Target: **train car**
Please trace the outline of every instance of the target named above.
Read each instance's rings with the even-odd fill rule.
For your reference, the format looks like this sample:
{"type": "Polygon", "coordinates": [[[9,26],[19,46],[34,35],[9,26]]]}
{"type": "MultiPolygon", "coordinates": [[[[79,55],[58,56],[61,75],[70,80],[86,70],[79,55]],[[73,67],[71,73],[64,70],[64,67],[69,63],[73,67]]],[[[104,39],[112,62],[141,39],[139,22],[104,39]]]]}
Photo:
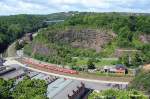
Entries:
{"type": "Polygon", "coordinates": [[[78,72],[74,70],[64,68],[58,67],[55,65],[44,64],[43,62],[43,64],[35,61],[33,61],[29,59],[25,59],[24,61],[25,63],[33,65],[47,69],[57,71],[57,72],[61,72],[71,74],[78,74],[78,72]]]}

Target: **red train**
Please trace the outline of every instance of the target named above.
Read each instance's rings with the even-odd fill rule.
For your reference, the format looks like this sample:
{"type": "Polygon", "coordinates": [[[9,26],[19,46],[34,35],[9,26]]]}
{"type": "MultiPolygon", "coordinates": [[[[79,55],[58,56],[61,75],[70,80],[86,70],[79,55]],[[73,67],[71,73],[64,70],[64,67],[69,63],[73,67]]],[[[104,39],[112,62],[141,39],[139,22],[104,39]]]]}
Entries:
{"type": "Polygon", "coordinates": [[[55,71],[69,74],[78,74],[78,72],[74,70],[63,68],[59,67],[55,65],[46,64],[42,63],[29,59],[24,59],[23,61],[27,64],[29,64],[34,65],[39,67],[46,68],[46,69],[55,71]]]}

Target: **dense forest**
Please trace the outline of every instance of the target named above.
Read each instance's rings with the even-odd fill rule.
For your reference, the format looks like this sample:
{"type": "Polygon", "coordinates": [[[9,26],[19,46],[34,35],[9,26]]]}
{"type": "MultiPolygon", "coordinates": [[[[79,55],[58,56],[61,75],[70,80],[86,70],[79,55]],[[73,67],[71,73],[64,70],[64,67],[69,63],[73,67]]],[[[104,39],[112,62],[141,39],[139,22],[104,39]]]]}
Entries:
{"type": "Polygon", "coordinates": [[[136,40],[138,40],[138,36],[144,34],[150,34],[150,16],[138,15],[134,14],[124,15],[120,13],[105,13],[101,14],[97,13],[82,13],[77,15],[76,15],[72,17],[66,21],[65,22],[66,25],[71,26],[75,26],[79,25],[87,27],[102,28],[114,30],[113,31],[116,35],[117,33],[117,45],[120,47],[135,47],[137,48],[141,46],[142,45],[138,45],[136,40]]]}
{"type": "Polygon", "coordinates": [[[31,15],[17,15],[15,16],[1,16],[0,19],[0,45],[1,49],[0,47],[0,52],[3,52],[9,44],[18,38],[22,37],[25,33],[32,32],[36,31],[38,28],[44,27],[44,25],[42,21],[43,19],[43,17],[31,15]]]}
{"type": "Polygon", "coordinates": [[[31,80],[27,75],[23,80],[16,85],[15,84],[15,80],[13,79],[7,80],[3,80],[5,79],[0,78],[0,99],[47,99],[46,93],[47,91],[47,85],[45,81],[43,80],[37,80],[35,79],[31,80]]]}
{"type": "Polygon", "coordinates": [[[38,29],[43,27],[47,27],[48,23],[47,25],[46,21],[57,20],[63,20],[70,16],[74,13],[76,12],[70,12],[66,13],[62,12],[63,13],[57,13],[46,15],[24,15],[26,14],[18,15],[4,16],[0,16],[0,53],[2,53],[7,47],[7,46],[15,40],[21,37],[26,33],[30,32],[34,32],[38,30],[38,29]]]}
{"type": "Polygon", "coordinates": [[[130,53],[130,54],[132,58],[132,63],[128,64],[126,62],[129,56],[121,56],[120,61],[122,63],[126,65],[141,65],[139,64],[149,63],[150,57],[148,53],[150,53],[149,35],[150,31],[150,16],[146,15],[134,14],[110,13],[78,13],[66,19],[63,23],[50,26],[46,29],[41,30],[39,34],[34,40],[32,44],[28,45],[24,48],[28,49],[24,51],[26,52],[26,53],[38,59],[53,63],[60,64],[73,64],[75,60],[72,59],[72,57],[88,57],[92,58],[111,57],[116,57],[112,54],[114,54],[116,49],[120,48],[127,49],[133,49],[138,51],[134,53],[130,53]],[[145,42],[139,38],[142,36],[146,42],[145,42]]]}

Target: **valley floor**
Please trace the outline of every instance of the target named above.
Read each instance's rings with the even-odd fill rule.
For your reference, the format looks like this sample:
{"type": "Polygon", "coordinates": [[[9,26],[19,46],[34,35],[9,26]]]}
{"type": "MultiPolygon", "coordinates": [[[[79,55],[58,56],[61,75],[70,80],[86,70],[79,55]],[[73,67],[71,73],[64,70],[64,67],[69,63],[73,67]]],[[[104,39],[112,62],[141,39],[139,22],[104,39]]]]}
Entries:
{"type": "MultiPolygon", "coordinates": [[[[27,63],[28,67],[34,68],[38,70],[40,70],[46,72],[57,74],[68,76],[73,77],[81,78],[85,79],[98,80],[108,81],[117,82],[129,82],[134,78],[131,76],[125,76],[123,75],[113,76],[109,75],[111,76],[107,75],[109,76],[105,75],[101,75],[94,73],[84,72],[80,72],[77,74],[67,74],[62,72],[58,72],[53,70],[51,70],[44,68],[29,64],[28,65],[27,63]]],[[[37,60],[36,59],[37,63],[41,63],[42,65],[42,62],[37,60]]],[[[17,60],[19,61],[23,63],[23,61],[21,60],[17,60]]],[[[45,63],[48,64],[50,63],[45,63]]]]}

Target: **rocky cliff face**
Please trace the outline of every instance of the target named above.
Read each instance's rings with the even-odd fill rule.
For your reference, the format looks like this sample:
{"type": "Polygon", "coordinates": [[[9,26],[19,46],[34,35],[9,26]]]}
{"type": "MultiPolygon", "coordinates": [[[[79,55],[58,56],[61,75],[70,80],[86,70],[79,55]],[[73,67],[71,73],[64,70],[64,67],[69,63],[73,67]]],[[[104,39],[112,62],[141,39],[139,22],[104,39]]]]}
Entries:
{"type": "Polygon", "coordinates": [[[79,29],[81,30],[73,29],[69,29],[65,31],[61,31],[61,32],[56,34],[55,36],[55,40],[56,39],[58,40],[56,41],[63,42],[70,44],[73,47],[78,48],[82,48],[93,49],[97,51],[98,53],[101,50],[102,46],[110,42],[114,37],[113,33],[109,31],[104,30],[92,29],[79,29]]]}
{"type": "MultiPolygon", "coordinates": [[[[64,57],[66,53],[67,54],[69,54],[65,56],[69,57],[69,55],[73,55],[77,56],[82,53],[82,57],[83,55],[84,54],[89,54],[89,52],[91,56],[92,52],[94,55],[93,51],[94,49],[97,53],[100,52],[102,50],[103,46],[110,42],[115,38],[115,34],[112,32],[107,30],[101,29],[87,29],[69,28],[67,29],[59,29],[61,30],[47,29],[46,31],[42,31],[33,41],[30,46],[31,52],[31,56],[33,56],[38,54],[43,55],[49,57],[55,57],[53,56],[60,57],[64,57]],[[75,48],[80,48],[80,52],[78,49],[75,48]],[[86,52],[83,52],[84,51],[86,52]]],[[[87,56],[89,55],[85,55],[87,56]]]]}

